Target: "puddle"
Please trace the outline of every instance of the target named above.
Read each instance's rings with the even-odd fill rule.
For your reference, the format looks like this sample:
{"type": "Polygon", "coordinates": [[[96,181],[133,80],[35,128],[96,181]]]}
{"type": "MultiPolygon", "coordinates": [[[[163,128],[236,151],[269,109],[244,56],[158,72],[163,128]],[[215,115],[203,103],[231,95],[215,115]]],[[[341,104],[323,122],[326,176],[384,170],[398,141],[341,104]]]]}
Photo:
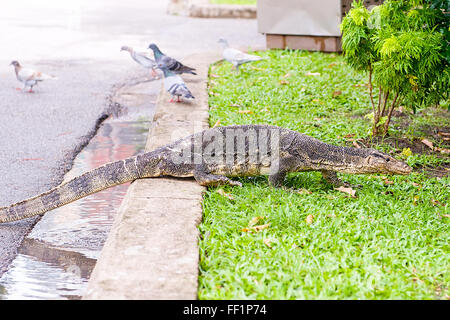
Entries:
{"type": "MultiPolygon", "coordinates": [[[[26,238],[19,249],[19,253],[7,271],[0,279],[0,299],[80,299],[86,290],[87,282],[106,239],[122,200],[127,191],[129,182],[97,193],[46,213],[26,238]]],[[[138,98],[133,99],[133,107],[125,107],[126,113],[118,117],[106,119],[100,127],[97,133],[75,159],[72,168],[65,176],[65,181],[106,163],[130,157],[143,152],[154,111],[156,96],[159,86],[157,81],[154,89],[144,94],[137,92],[138,98]]]]}

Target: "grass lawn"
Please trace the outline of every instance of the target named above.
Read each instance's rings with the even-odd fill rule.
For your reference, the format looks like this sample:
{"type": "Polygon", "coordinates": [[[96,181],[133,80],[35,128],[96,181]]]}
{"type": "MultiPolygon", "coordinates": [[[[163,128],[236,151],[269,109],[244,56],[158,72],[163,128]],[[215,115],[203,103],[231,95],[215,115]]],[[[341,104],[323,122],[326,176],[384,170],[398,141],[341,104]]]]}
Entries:
{"type": "Polygon", "coordinates": [[[209,3],[218,4],[230,4],[247,5],[256,5],[257,1],[258,0],[208,0],[211,2],[209,3]]]}
{"type": "Polygon", "coordinates": [[[425,137],[441,148],[448,148],[448,141],[444,141],[436,132],[450,132],[447,108],[429,109],[415,116],[406,111],[392,121],[390,138],[373,141],[369,138],[370,120],[365,117],[371,110],[367,94],[366,77],[351,70],[339,55],[296,51],[274,50],[260,53],[266,60],[242,66],[240,75],[236,75],[227,61],[211,65],[209,85],[210,125],[251,124],[272,124],[299,131],[328,143],[350,146],[354,143],[369,145],[405,160],[416,169],[408,176],[358,175],[340,175],[347,182],[361,185],[354,198],[331,187],[315,172],[290,174],[283,188],[271,188],[265,177],[242,178],[243,187],[226,187],[208,188],[203,201],[204,218],[201,224],[199,299],[449,299],[450,273],[450,211],[448,207],[450,179],[448,173],[450,162],[448,155],[432,152],[419,139],[425,137]],[[248,232],[252,225],[262,225],[261,231],[248,232]],[[412,155],[405,151],[410,148],[412,155]]]}

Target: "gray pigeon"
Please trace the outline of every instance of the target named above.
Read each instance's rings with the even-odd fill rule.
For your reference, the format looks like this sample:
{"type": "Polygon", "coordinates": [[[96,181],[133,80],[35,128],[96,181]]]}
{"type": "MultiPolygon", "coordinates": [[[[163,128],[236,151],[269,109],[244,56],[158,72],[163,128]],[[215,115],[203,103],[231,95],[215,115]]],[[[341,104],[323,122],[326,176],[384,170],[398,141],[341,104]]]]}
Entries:
{"type": "Polygon", "coordinates": [[[192,68],[184,65],[178,61],[162,53],[158,47],[157,48],[156,44],[153,43],[149,45],[149,49],[152,49],[153,51],[156,62],[157,63],[167,67],[168,70],[176,74],[189,73],[195,75],[197,74],[192,70],[197,70],[194,68],[192,68]]]}
{"type": "MultiPolygon", "coordinates": [[[[37,85],[41,81],[52,79],[58,79],[51,75],[45,74],[41,72],[33,70],[34,69],[26,68],[22,67],[18,61],[14,60],[9,64],[14,66],[17,80],[25,84],[23,90],[30,86],[30,88],[28,92],[32,93],[33,86],[37,85]]],[[[21,90],[19,87],[17,90],[21,90]]]]}
{"type": "Polygon", "coordinates": [[[164,87],[172,96],[169,102],[174,102],[174,97],[177,96],[176,102],[181,102],[180,97],[182,96],[185,98],[190,98],[194,99],[194,97],[187,87],[183,79],[178,75],[171,71],[164,65],[158,64],[158,67],[163,71],[164,77],[163,84],[164,82],[164,87]]]}
{"type": "Polygon", "coordinates": [[[120,51],[128,51],[133,60],[137,62],[139,64],[148,69],[151,69],[152,75],[154,78],[157,75],[155,70],[157,66],[156,62],[147,55],[147,53],[143,52],[137,52],[133,50],[133,48],[126,46],[122,46],[120,51]]]}
{"type": "Polygon", "coordinates": [[[220,38],[218,42],[222,44],[224,48],[223,55],[224,59],[228,61],[233,64],[233,65],[236,69],[237,72],[239,72],[239,66],[241,65],[249,62],[262,60],[263,58],[259,56],[247,54],[237,49],[231,48],[230,48],[226,39],[220,38]]]}

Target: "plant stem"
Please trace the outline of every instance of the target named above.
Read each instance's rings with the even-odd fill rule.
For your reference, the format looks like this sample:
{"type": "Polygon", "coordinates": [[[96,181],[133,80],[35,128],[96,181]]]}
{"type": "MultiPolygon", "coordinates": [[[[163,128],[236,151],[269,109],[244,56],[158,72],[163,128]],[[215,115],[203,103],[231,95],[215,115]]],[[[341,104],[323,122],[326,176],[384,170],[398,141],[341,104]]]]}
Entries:
{"type": "Polygon", "coordinates": [[[393,111],[396,106],[397,100],[399,95],[398,91],[395,95],[395,96],[389,109],[388,116],[387,114],[387,119],[384,125],[384,134],[387,134],[390,121],[392,114],[393,111]]]}
{"type": "Polygon", "coordinates": [[[388,97],[389,97],[389,93],[390,93],[388,89],[385,93],[384,97],[383,106],[380,116],[380,117],[384,116],[387,103],[388,97]]]}
{"type": "Polygon", "coordinates": [[[380,113],[381,100],[382,94],[382,90],[381,86],[379,86],[379,90],[378,103],[377,107],[378,109],[378,113],[380,113]]]}
{"type": "Polygon", "coordinates": [[[375,106],[373,98],[373,93],[372,76],[372,68],[370,64],[369,65],[369,90],[370,98],[372,106],[373,112],[375,115],[375,106]]]}
{"type": "Polygon", "coordinates": [[[378,131],[378,127],[377,125],[379,120],[381,116],[381,109],[380,111],[381,106],[383,91],[381,86],[379,86],[379,93],[378,100],[377,108],[376,112],[374,107],[373,110],[373,115],[374,113],[372,136],[377,136],[379,132],[378,131]]]}

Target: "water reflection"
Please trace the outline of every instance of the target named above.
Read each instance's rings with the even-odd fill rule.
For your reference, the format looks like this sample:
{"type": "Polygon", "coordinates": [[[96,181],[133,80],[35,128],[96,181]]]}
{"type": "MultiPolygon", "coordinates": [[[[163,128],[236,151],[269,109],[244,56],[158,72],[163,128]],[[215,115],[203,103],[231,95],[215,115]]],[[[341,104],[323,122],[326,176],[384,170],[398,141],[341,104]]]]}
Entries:
{"type": "MultiPolygon", "coordinates": [[[[88,279],[113,223],[116,212],[127,190],[129,183],[102,191],[46,213],[26,238],[19,249],[19,253],[8,270],[0,279],[0,299],[78,299],[83,295],[88,279]]],[[[99,129],[96,135],[84,149],[77,155],[72,168],[65,176],[65,181],[108,162],[126,158],[143,152],[154,107],[154,97],[148,96],[145,103],[135,106],[119,118],[106,120],[99,129]]]]}
{"type": "Polygon", "coordinates": [[[64,250],[53,247],[47,243],[38,240],[26,238],[19,249],[19,253],[8,271],[3,275],[2,280],[3,285],[0,288],[0,297],[11,299],[59,299],[63,298],[78,299],[84,291],[91,273],[96,263],[95,259],[88,258],[77,252],[64,250]]]}

